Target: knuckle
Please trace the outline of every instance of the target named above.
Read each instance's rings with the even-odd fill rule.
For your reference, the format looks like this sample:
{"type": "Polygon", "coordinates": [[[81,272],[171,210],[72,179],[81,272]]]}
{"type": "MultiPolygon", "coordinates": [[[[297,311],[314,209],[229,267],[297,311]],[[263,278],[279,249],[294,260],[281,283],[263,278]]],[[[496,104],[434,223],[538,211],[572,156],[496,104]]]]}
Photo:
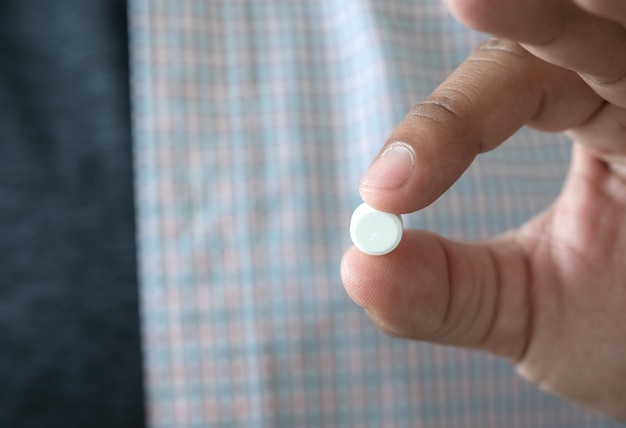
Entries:
{"type": "Polygon", "coordinates": [[[407,115],[408,118],[423,118],[444,125],[449,124],[451,120],[459,120],[462,116],[460,109],[455,100],[445,95],[438,94],[436,95],[432,95],[417,105],[411,108],[407,115]]]}

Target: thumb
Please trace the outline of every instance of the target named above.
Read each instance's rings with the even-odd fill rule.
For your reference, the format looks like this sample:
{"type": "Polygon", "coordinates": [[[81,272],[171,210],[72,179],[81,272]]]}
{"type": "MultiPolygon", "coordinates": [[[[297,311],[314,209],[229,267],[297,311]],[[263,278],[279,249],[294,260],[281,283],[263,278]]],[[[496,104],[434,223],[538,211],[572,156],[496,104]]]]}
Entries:
{"type": "Polygon", "coordinates": [[[384,211],[402,213],[415,211],[430,204],[453,184],[472,162],[477,154],[495,148],[526,123],[545,130],[562,130],[585,122],[597,109],[603,101],[574,73],[549,64],[531,55],[516,43],[494,39],[478,47],[461,66],[425,100],[413,108],[395,129],[380,153],[362,179],[359,190],[363,200],[373,206],[384,211]]]}
{"type": "Polygon", "coordinates": [[[489,242],[472,244],[451,241],[427,232],[406,229],[401,243],[393,252],[384,256],[372,256],[364,254],[353,247],[345,253],[341,263],[342,280],[349,295],[358,304],[364,307],[372,321],[387,334],[408,338],[482,349],[518,362],[523,356],[530,336],[531,316],[529,297],[529,279],[525,254],[510,234],[489,242]]]}

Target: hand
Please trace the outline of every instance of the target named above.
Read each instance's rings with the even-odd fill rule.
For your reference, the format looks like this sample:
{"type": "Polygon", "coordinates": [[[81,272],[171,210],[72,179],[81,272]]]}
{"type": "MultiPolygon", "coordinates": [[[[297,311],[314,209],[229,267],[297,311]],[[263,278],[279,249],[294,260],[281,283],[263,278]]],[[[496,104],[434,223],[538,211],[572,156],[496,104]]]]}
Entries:
{"type": "Polygon", "coordinates": [[[385,256],[368,256],[351,247],[343,257],[341,269],[344,286],[355,302],[363,306],[374,323],[385,332],[396,336],[481,349],[511,359],[521,375],[547,390],[617,418],[626,419],[626,28],[626,2],[621,0],[525,0],[448,0],[451,11],[468,25],[518,42],[495,39],[479,47],[432,95],[411,110],[395,130],[361,183],[361,197],[377,209],[400,213],[418,210],[432,203],[464,172],[478,153],[494,149],[524,124],[548,131],[564,131],[574,140],[572,162],[563,191],[549,209],[518,229],[481,243],[457,243],[424,231],[407,230],[398,249],[385,256]]]}

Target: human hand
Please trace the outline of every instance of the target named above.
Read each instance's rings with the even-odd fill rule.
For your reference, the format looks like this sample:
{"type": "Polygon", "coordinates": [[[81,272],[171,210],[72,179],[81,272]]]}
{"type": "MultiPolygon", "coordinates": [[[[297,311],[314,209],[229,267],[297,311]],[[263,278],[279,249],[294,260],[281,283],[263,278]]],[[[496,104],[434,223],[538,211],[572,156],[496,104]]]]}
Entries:
{"type": "Polygon", "coordinates": [[[360,184],[362,199],[380,210],[402,213],[418,210],[432,203],[465,171],[477,154],[494,149],[524,124],[546,131],[565,131],[574,141],[571,167],[562,191],[551,207],[518,229],[481,243],[458,243],[424,231],[406,230],[398,249],[384,256],[368,256],[351,247],[342,258],[341,274],[347,292],[381,330],[396,336],[480,349],[511,359],[520,374],[548,391],[617,418],[626,419],[626,33],[626,4],[621,0],[508,0],[447,0],[451,11],[467,25],[520,43],[495,39],[480,46],[432,95],[411,110],[394,131],[379,156],[360,184]]]}

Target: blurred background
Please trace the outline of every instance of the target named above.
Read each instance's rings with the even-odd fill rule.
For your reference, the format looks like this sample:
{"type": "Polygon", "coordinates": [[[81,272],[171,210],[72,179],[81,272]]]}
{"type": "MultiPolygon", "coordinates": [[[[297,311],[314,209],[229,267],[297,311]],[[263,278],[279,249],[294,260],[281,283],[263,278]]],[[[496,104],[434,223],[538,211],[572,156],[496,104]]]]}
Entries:
{"type": "MultiPolygon", "coordinates": [[[[59,0],[55,2],[3,0],[0,9],[0,427],[547,427],[611,427],[619,425],[545,394],[517,378],[509,363],[474,352],[394,339],[379,332],[342,289],[338,269],[341,254],[350,246],[348,228],[351,211],[359,204],[358,181],[399,119],[447,76],[485,36],[456,25],[438,0],[265,0],[59,0]]],[[[456,239],[480,239],[517,226],[547,206],[558,193],[567,168],[570,146],[563,137],[523,130],[499,150],[481,156],[455,186],[435,204],[405,218],[405,226],[428,229],[456,239]]]]}

